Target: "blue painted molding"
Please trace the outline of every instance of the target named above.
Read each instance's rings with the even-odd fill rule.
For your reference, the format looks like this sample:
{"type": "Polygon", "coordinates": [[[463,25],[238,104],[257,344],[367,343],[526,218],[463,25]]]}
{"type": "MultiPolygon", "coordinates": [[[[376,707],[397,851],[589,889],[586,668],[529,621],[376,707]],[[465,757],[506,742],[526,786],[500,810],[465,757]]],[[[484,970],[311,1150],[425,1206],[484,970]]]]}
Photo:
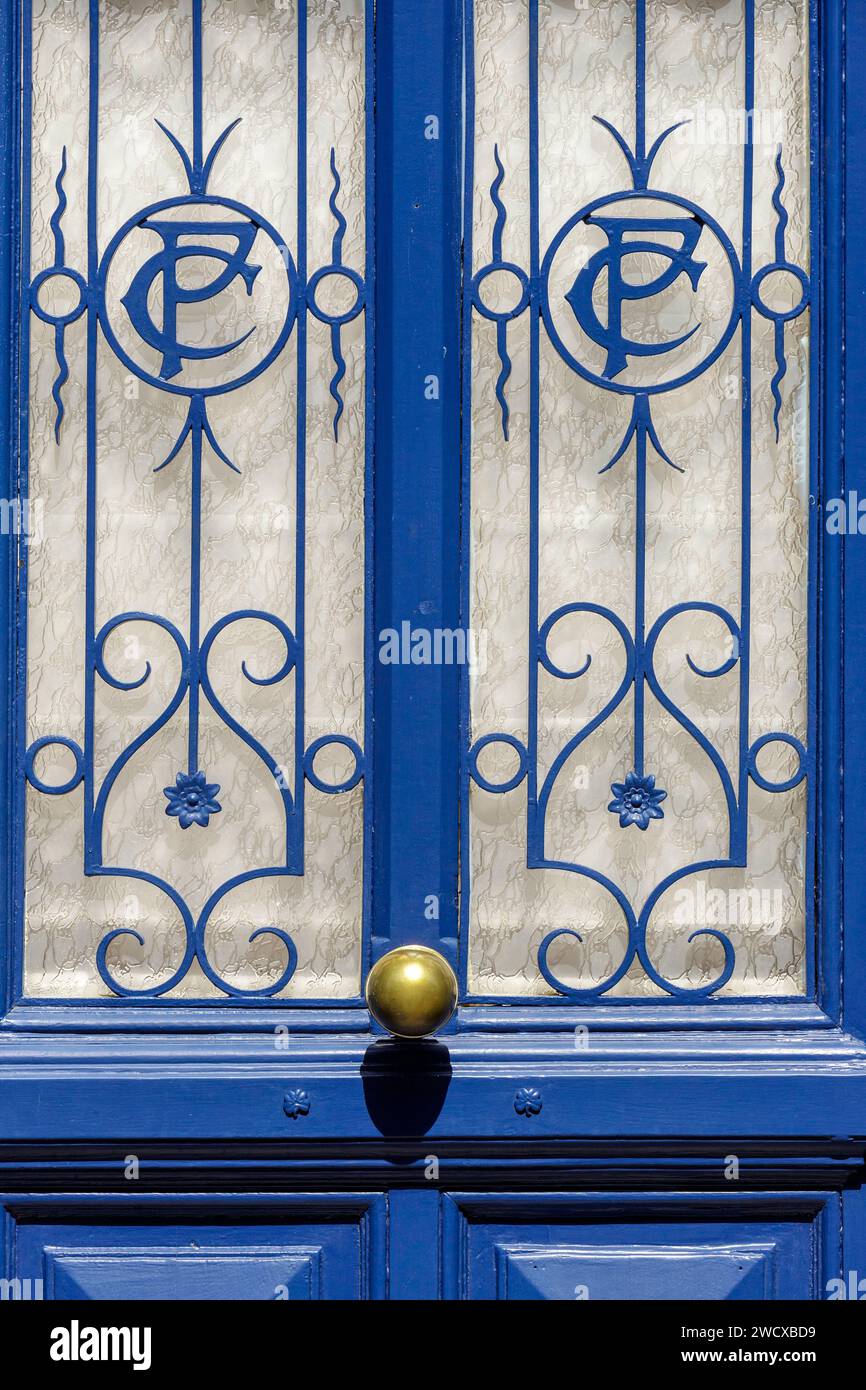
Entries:
{"type": "Polygon", "coordinates": [[[806,1041],[802,1034],[767,1034],[734,1040],[721,1034],[683,1039],[660,1034],[639,1044],[626,1034],[598,1038],[582,1053],[560,1037],[492,1041],[488,1035],[467,1035],[409,1050],[388,1040],[293,1037],[291,1051],[279,1052],[267,1038],[104,1038],[59,1036],[40,1039],[6,1034],[0,1040],[0,1134],[6,1144],[100,1142],[127,1135],[154,1141],[299,1141],[299,1123],[286,1116],[283,1102],[288,1091],[303,1090],[312,1100],[300,1138],[331,1144],[334,1157],[348,1157],[340,1147],[353,1140],[428,1141],[435,1138],[535,1145],[549,1141],[653,1140],[691,1152],[705,1140],[725,1145],[744,1138],[773,1144],[793,1156],[809,1141],[825,1140],[866,1149],[866,1047],[841,1035],[806,1041]],[[515,1092],[528,1087],[542,1092],[543,1108],[529,1117],[514,1110],[515,1092]]]}

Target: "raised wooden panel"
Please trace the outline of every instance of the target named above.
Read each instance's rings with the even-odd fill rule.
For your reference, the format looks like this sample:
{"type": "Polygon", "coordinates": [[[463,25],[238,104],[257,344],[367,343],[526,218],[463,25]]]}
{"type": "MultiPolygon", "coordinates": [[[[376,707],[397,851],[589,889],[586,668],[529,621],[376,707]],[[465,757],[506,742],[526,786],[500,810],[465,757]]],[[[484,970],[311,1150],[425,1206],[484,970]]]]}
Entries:
{"type": "Polygon", "coordinates": [[[823,1193],[581,1193],[450,1194],[443,1199],[443,1287],[446,1298],[464,1299],[560,1300],[810,1300],[823,1295],[827,1245],[838,1230],[838,1197],[823,1193]]]}
{"type": "Polygon", "coordinates": [[[51,1198],[28,1198],[10,1202],[14,1278],[40,1281],[45,1299],[98,1300],[353,1300],[382,1297],[386,1288],[385,1195],[285,1194],[276,1197],[244,1196],[157,1195],[128,1198],[63,1195],[51,1198]]]}
{"type": "Polygon", "coordinates": [[[776,1273],[776,1245],[643,1246],[634,1242],[616,1246],[582,1246],[546,1244],[496,1244],[497,1299],[518,1300],[564,1300],[593,1298],[597,1300],[675,1300],[699,1298],[709,1300],[764,1299],[771,1297],[776,1273]]]}
{"type": "Polygon", "coordinates": [[[220,1250],[209,1244],[186,1254],[179,1246],[110,1248],[88,1251],[46,1248],[44,1252],[45,1298],[97,1300],[128,1298],[131,1287],[137,1300],[165,1300],[179,1301],[221,1299],[236,1301],[271,1300],[308,1300],[320,1298],[321,1247],[293,1247],[271,1250],[249,1245],[220,1250]]]}

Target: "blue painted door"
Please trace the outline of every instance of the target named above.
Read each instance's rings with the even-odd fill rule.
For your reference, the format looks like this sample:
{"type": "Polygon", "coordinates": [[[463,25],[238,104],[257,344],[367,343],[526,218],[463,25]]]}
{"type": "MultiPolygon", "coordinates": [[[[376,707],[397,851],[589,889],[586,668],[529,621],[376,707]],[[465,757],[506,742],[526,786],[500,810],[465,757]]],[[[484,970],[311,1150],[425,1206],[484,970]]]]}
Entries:
{"type": "Polygon", "coordinates": [[[4,324],[15,353],[3,398],[5,788],[0,1160],[4,1163],[4,1299],[848,1299],[866,1292],[866,1117],[859,768],[863,760],[860,481],[863,144],[850,80],[866,47],[865,17],[842,0],[704,5],[664,0],[333,0],[164,0],[18,4],[4,13],[3,140],[15,175],[2,190],[4,324]],[[364,998],[371,966],[406,945],[433,948],[455,971],[460,1002],[434,1039],[391,1038],[364,998]]]}

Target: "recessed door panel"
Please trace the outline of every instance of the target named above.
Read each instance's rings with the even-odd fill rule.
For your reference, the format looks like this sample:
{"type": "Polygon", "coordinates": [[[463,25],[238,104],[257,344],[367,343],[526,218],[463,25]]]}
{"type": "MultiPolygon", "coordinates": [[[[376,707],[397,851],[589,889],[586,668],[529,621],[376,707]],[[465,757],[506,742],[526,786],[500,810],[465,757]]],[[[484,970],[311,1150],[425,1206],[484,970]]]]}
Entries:
{"type": "Polygon", "coordinates": [[[61,1196],[40,1204],[8,1202],[14,1233],[14,1275],[33,1297],[51,1299],[196,1300],[209,1299],[290,1301],[382,1297],[385,1284],[385,1197],[286,1196],[268,1200],[241,1197],[200,1199],[179,1195],[169,1206],[164,1199],[120,1203],[109,1198],[70,1201],[61,1196]]]}
{"type": "Polygon", "coordinates": [[[665,1197],[636,1194],[497,1194],[445,1196],[444,1257],[448,1298],[539,1300],[743,1300],[812,1299],[823,1286],[824,1240],[832,1248],[834,1222],[838,1222],[838,1199],[821,1194],[755,1195],[726,1199],[707,1193],[681,1193],[665,1197]]]}

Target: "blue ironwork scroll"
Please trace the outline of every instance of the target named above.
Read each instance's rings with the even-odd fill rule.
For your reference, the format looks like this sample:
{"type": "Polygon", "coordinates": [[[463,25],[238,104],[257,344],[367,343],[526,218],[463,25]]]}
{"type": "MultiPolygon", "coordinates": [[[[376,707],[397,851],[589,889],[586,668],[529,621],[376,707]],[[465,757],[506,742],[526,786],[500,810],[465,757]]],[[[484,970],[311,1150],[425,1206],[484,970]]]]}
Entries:
{"type": "MultiPolygon", "coordinates": [[[[65,146],[57,153],[56,205],[50,220],[54,263],[23,279],[25,302],[37,317],[54,328],[57,373],[52,388],[57,440],[64,430],[64,386],[68,377],[66,329],[86,316],[86,633],[84,738],[80,744],[62,731],[36,739],[22,754],[22,776],[36,791],[56,798],[84,785],[84,874],[142,881],[160,892],[182,920],[185,945],[172,970],[146,989],[118,978],[112,944],[124,938],[145,947],[145,937],[131,925],[108,930],[98,945],[96,964],[101,980],[117,997],[167,997],[195,964],[220,996],[253,1003],[281,994],[295,974],[299,953],[289,933],[275,926],[260,926],[248,939],[270,936],[283,950],[279,975],[260,988],[243,988],[219,974],[208,949],[207,929],[215,911],[233,889],[257,879],[304,875],[304,783],[332,796],[352,790],[367,774],[369,749],[336,730],[306,745],[304,727],[305,661],[305,544],[307,315],[331,328],[333,436],[339,442],[346,363],[340,336],[346,324],[365,314],[364,344],[368,357],[372,339],[371,248],[368,241],[364,274],[344,263],[343,244],[348,222],[340,206],[339,155],[330,149],[330,214],[335,224],[330,263],[307,273],[307,11],[302,0],[296,22],[298,190],[294,256],[285,233],[222,186],[217,160],[241,122],[235,116],[205,149],[204,0],[190,0],[192,129],[189,144],[154,112],[154,120],[177,157],[182,189],[137,210],[100,248],[97,176],[100,134],[100,5],[89,0],[89,132],[86,152],[65,146]],[[154,611],[122,611],[100,620],[97,601],[97,356],[104,342],[144,388],[184,399],[185,411],[177,437],[154,471],[186,467],[190,471],[188,603],[185,627],[154,611]],[[277,363],[294,337],[298,384],[295,476],[292,484],[297,520],[294,615],[241,606],[203,626],[203,473],[207,467],[241,472],[208,412],[214,399],[241,390],[277,363]],[[213,889],[196,912],[165,873],[116,863],[106,851],[106,812],[119,778],[135,759],[147,758],[155,737],[183,710],[187,754],[162,793],[165,834],[205,836],[232,811],[219,771],[203,758],[200,737],[205,707],[250,753],[277,787],[284,824],[280,861],[233,875],[213,889]],[[108,639],[131,624],[150,625],[170,638],[178,655],[178,679],[165,705],[103,771],[97,762],[99,685],[130,694],[146,687],[153,674],[150,660],[131,678],[111,670],[108,639]],[[240,665],[249,686],[282,691],[287,725],[293,720],[294,774],[287,778],[272,751],[219,699],[209,662],[216,638],[238,622],[277,638],[281,651],[271,671],[260,672],[251,650],[240,665]],[[190,309],[204,308],[233,287],[254,308],[257,294],[270,294],[281,318],[270,339],[257,322],[206,336],[188,330],[190,309]],[[65,183],[72,165],[87,163],[87,265],[79,270],[68,264],[64,239],[65,183]],[[316,300],[317,290],[328,276],[343,277],[353,288],[353,303],[344,313],[327,313],[316,300]],[[317,753],[334,745],[349,751],[353,767],[335,784],[313,770],[317,753]],[[42,751],[63,748],[74,764],[70,775],[55,785],[37,771],[42,751]],[[59,279],[72,285],[77,301],[63,313],[46,302],[59,279]],[[264,258],[282,266],[281,285],[262,291],[264,258]]],[[[367,6],[365,64],[372,63],[372,2],[367,6]]],[[[373,97],[368,83],[364,121],[369,133],[373,97]]],[[[29,59],[31,15],[26,5],[25,63],[29,59]]],[[[366,364],[366,404],[370,405],[372,371],[366,364]]],[[[369,840],[369,811],[365,797],[365,838],[369,840]]]]}
{"type": "MultiPolygon", "coordinates": [[[[470,928],[470,793],[472,785],[494,795],[525,787],[527,820],[526,869],[559,869],[592,882],[608,895],[625,924],[623,957],[607,978],[584,988],[559,979],[551,960],[582,934],[567,926],[547,932],[536,951],[537,970],[560,1000],[630,1002],[614,989],[628,973],[640,970],[662,999],[705,1001],[732,980],[736,954],[730,937],[715,925],[699,926],[687,939],[709,937],[721,948],[721,966],[703,984],[687,985],[665,977],[650,955],[648,930],[655,905],[674,884],[702,872],[746,867],[749,783],[771,793],[792,790],[813,771],[813,752],[787,730],[773,728],[750,740],[750,592],[752,407],[751,316],[754,310],[774,325],[773,426],[779,438],[786,326],[806,311],[812,294],[809,274],[786,253],[785,157],[781,145],[774,152],[774,255],[766,264],[754,265],[752,230],[756,151],[751,120],[755,109],[755,4],[744,0],[745,59],[742,232],[739,247],[718,220],[685,193],[653,179],[658,157],[683,120],[656,132],[647,129],[647,9],[653,0],[635,0],[635,81],[633,145],[603,112],[594,116],[623,157],[625,182],[580,207],[559,226],[545,250],[541,245],[539,0],[529,0],[529,263],[525,268],[507,259],[502,246],[509,202],[508,157],[500,137],[494,145],[488,198],[496,213],[490,259],[468,275],[464,290],[464,419],[466,423],[464,506],[468,516],[471,467],[472,371],[472,312],[494,322],[500,371],[493,388],[503,444],[509,442],[509,330],[526,315],[529,341],[529,559],[528,742],[495,731],[473,741],[468,679],[463,692],[464,747],[462,841],[464,953],[470,928]],[[540,347],[542,333],[576,379],[632,403],[623,439],[599,472],[618,471],[623,486],[633,490],[634,610],[627,617],[602,604],[574,599],[545,614],[540,608],[540,347]],[[647,589],[647,475],[654,458],[689,481],[653,416],[654,400],[698,381],[736,343],[739,336],[741,537],[740,605],[735,612],[699,593],[651,618],[647,589]],[[562,771],[580,747],[622,707],[631,708],[631,755],[611,784],[606,808],[624,836],[664,837],[669,831],[670,784],[661,785],[646,749],[647,694],[710,762],[727,811],[727,852],[666,873],[644,899],[634,901],[609,870],[549,855],[547,814],[562,771]],[[539,670],[560,681],[578,681],[591,669],[591,655],[573,669],[562,669],[550,652],[555,627],[574,614],[590,614],[609,625],[623,646],[624,674],[600,709],[551,754],[547,743],[543,771],[539,754],[539,670]],[[654,661],[661,636],[677,617],[698,614],[718,624],[730,653],[712,667],[683,656],[692,674],[708,682],[738,670],[737,757],[724,753],[667,690],[654,661]],[[647,318],[659,295],[676,286],[685,302],[697,302],[713,264],[730,280],[730,310],[714,324],[695,322],[683,332],[657,326],[652,338],[635,334],[633,309],[643,307],[647,318]],[[796,769],[776,783],[758,771],[757,756],[768,745],[784,745],[796,755],[796,769]],[[496,783],[479,770],[479,754],[488,746],[510,747],[518,761],[513,775],[496,783]],[[514,307],[494,313],[481,298],[485,281],[494,271],[513,277],[514,307]],[[781,310],[767,302],[767,280],[784,271],[799,287],[792,307],[781,310]],[[584,236],[576,254],[573,234],[584,236]]],[[[467,113],[465,261],[472,268],[475,142],[475,17],[467,4],[467,113]]],[[[471,553],[464,551],[464,621],[469,624],[471,553]]],[[[483,197],[488,169],[478,172],[483,197]]]]}

